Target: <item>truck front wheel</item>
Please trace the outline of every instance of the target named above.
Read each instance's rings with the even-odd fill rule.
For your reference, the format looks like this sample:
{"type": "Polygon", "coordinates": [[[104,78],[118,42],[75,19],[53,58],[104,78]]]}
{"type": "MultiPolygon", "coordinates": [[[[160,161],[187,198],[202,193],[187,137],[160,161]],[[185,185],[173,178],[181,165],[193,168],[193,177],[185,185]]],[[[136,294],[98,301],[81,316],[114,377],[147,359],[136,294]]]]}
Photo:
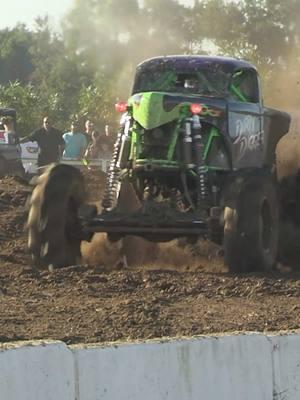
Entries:
{"type": "Polygon", "coordinates": [[[224,228],[225,263],[228,267],[230,272],[241,272],[264,271],[270,270],[275,266],[276,262],[278,246],[279,222],[279,211],[277,193],[275,186],[271,179],[259,177],[249,179],[245,182],[234,201],[234,207],[226,207],[224,214],[225,223],[224,228]]]}
{"type": "Polygon", "coordinates": [[[30,201],[30,207],[28,219],[28,227],[29,233],[28,244],[29,250],[33,258],[35,266],[47,266],[52,265],[58,267],[73,265],[79,262],[81,257],[80,247],[81,241],[81,229],[78,213],[79,207],[83,204],[85,195],[83,178],[79,170],[67,165],[61,164],[49,167],[38,179],[37,185],[33,191],[30,201]]]}

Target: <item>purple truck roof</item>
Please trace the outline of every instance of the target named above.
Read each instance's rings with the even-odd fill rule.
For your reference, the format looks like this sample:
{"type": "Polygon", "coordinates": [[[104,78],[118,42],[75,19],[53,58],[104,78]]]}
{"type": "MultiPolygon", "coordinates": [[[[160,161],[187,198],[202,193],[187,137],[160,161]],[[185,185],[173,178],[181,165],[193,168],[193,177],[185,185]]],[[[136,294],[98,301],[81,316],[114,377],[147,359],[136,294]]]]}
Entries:
{"type": "Polygon", "coordinates": [[[218,56],[213,56],[175,55],[173,56],[169,55],[167,56],[161,56],[148,59],[140,63],[137,67],[137,69],[142,69],[147,67],[152,68],[156,66],[163,65],[167,66],[171,68],[179,68],[196,69],[205,65],[215,67],[219,65],[223,70],[227,70],[228,72],[236,70],[240,68],[247,68],[256,70],[256,68],[250,63],[244,60],[235,58],[218,56]]]}

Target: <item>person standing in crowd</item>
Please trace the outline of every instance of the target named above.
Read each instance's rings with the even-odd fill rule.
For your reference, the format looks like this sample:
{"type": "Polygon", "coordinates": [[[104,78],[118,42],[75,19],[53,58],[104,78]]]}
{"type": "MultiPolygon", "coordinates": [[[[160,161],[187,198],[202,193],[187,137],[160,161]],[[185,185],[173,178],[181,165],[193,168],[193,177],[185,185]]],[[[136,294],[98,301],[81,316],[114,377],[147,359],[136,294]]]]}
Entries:
{"type": "Polygon", "coordinates": [[[22,150],[21,152],[21,147],[19,143],[19,138],[17,137],[15,124],[13,118],[9,117],[11,116],[7,116],[2,118],[1,123],[3,125],[4,131],[4,135],[6,143],[10,145],[15,145],[15,148],[17,152],[17,159],[15,160],[13,169],[12,174],[19,177],[20,178],[24,178],[25,176],[25,171],[21,158],[22,150]]]}
{"type": "Polygon", "coordinates": [[[90,144],[88,146],[86,153],[86,157],[90,159],[93,159],[110,157],[110,139],[108,135],[108,127],[106,124],[104,133],[101,133],[95,130],[92,133],[92,140],[90,144]]]}
{"type": "Polygon", "coordinates": [[[93,133],[95,129],[94,124],[89,118],[85,123],[85,134],[84,132],[88,144],[92,142],[92,133],[93,133]]]}
{"type": "Polygon", "coordinates": [[[110,134],[110,130],[109,125],[105,125],[105,129],[104,131],[105,133],[103,141],[105,145],[104,148],[104,153],[110,157],[111,155],[114,144],[114,141],[112,135],[110,134]]]}
{"type": "Polygon", "coordinates": [[[87,140],[84,134],[80,132],[79,128],[79,124],[76,122],[72,122],[71,127],[71,131],[64,134],[63,138],[65,142],[65,149],[63,155],[63,157],[68,158],[72,158],[81,159],[83,156],[87,146],[87,140]]]}
{"type": "Polygon", "coordinates": [[[8,144],[15,144],[16,142],[16,134],[14,125],[13,120],[11,117],[6,117],[2,118],[1,122],[4,128],[4,133],[8,144]]]}
{"type": "Polygon", "coordinates": [[[59,161],[62,155],[65,145],[64,140],[60,131],[52,126],[51,122],[48,116],[43,117],[43,126],[40,128],[35,130],[29,135],[20,139],[20,143],[25,143],[29,141],[37,142],[39,148],[38,157],[37,163],[38,167],[43,167],[49,164],[54,163],[59,161]]]}
{"type": "Polygon", "coordinates": [[[88,145],[87,149],[86,150],[85,157],[88,159],[94,159],[99,158],[99,154],[101,150],[101,147],[100,136],[99,132],[94,130],[91,135],[91,141],[88,145]]]}

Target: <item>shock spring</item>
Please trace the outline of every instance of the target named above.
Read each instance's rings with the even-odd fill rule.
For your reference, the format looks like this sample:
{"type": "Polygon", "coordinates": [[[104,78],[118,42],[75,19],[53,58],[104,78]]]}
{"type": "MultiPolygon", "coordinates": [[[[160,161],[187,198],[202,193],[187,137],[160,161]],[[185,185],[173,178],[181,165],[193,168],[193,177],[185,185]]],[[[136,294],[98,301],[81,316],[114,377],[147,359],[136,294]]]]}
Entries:
{"type": "Polygon", "coordinates": [[[117,139],[114,146],[114,149],[108,172],[104,194],[102,202],[102,206],[104,210],[108,210],[114,207],[116,200],[118,192],[119,184],[119,177],[120,169],[117,165],[121,145],[121,141],[123,130],[120,130],[118,134],[117,139]]]}

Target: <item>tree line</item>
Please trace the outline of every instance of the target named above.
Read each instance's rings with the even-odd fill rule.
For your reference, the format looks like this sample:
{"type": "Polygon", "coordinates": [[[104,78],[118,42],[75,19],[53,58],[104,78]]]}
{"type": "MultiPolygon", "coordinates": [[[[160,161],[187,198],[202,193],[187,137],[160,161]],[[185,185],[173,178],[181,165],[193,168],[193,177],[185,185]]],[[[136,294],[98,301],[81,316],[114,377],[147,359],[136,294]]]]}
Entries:
{"type": "Polygon", "coordinates": [[[67,129],[72,119],[83,120],[87,117],[94,119],[100,129],[106,124],[112,125],[116,123],[114,104],[117,99],[128,98],[136,65],[143,60],[153,56],[171,54],[214,54],[244,58],[255,64],[261,76],[266,104],[288,109],[300,106],[299,74],[300,68],[300,2],[296,0],[244,0],[237,1],[223,0],[195,0],[193,7],[188,7],[175,0],[76,0],[71,10],[61,21],[60,33],[51,30],[47,17],[37,18],[34,29],[29,29],[26,25],[20,24],[11,29],[0,30],[0,106],[17,108],[20,134],[24,135],[40,124],[43,115],[48,114],[60,129],[67,129]]]}

